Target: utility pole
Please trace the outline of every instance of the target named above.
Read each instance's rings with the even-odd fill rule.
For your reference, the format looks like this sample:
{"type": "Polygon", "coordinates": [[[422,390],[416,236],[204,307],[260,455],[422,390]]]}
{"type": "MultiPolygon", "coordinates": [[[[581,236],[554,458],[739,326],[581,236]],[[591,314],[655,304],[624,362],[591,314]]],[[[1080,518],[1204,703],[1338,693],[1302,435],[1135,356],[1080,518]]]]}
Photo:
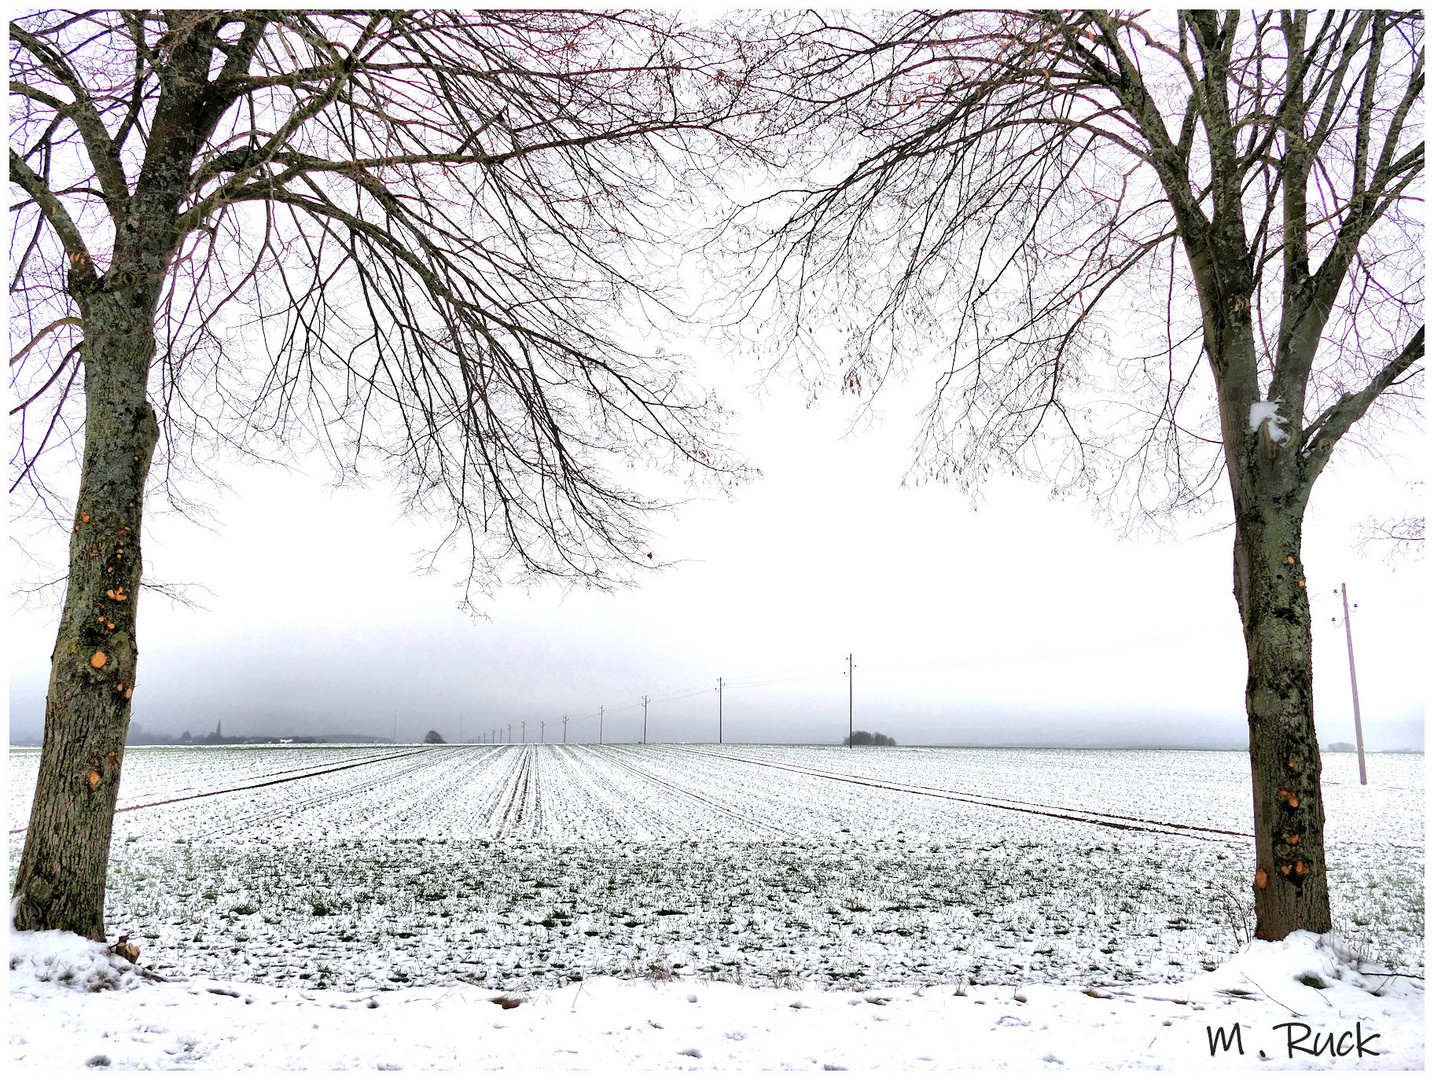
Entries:
{"type": "Polygon", "coordinates": [[[521,738],[523,743],[526,744],[526,720],[521,723],[521,738]]]}
{"type": "Polygon", "coordinates": [[[1340,588],[1344,612],[1344,619],[1346,632],[1353,702],[1356,743],[1361,784],[1367,786],[1367,779],[1360,712],[1352,640],[1352,630],[1350,618],[1350,611],[1345,583],[1342,582],[1340,588]]]}
{"type": "Polygon", "coordinates": [[[512,725],[510,722],[507,726],[507,742],[511,744],[512,725]]]}
{"type": "Polygon", "coordinates": [[[604,707],[600,705],[600,746],[603,742],[603,725],[604,707]]]}
{"type": "Polygon", "coordinates": [[[394,710],[393,719],[393,743],[397,745],[397,714],[394,710]]]}
{"type": "Polygon", "coordinates": [[[540,742],[545,743],[545,727],[546,721],[544,720],[539,721],[540,731],[540,742]]]}
{"type": "Polygon", "coordinates": [[[563,743],[566,744],[567,740],[567,734],[568,718],[565,714],[563,717],[563,743]]]}
{"type": "Polygon", "coordinates": [[[648,710],[649,699],[648,695],[644,695],[642,701],[644,710],[643,727],[643,744],[647,744],[647,732],[648,710]]]}
{"type": "Polygon", "coordinates": [[[723,679],[719,676],[719,684],[718,688],[719,698],[719,744],[723,743],[723,679]]]}
{"type": "Polygon", "coordinates": [[[848,744],[850,749],[854,744],[854,697],[853,674],[854,669],[853,656],[850,652],[848,658],[849,706],[849,737],[848,744]]]}
{"type": "Polygon", "coordinates": [[[463,744],[463,718],[460,712],[459,721],[459,743],[463,744]]]}

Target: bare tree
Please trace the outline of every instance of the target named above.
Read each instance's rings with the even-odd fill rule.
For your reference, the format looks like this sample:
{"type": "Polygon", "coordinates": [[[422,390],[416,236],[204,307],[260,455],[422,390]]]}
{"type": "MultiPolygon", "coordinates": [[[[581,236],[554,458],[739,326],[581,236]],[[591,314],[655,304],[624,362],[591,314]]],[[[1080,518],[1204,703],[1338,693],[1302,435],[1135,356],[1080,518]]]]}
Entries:
{"type": "Polygon", "coordinates": [[[1253,884],[1258,936],[1278,940],[1296,929],[1329,930],[1319,755],[1313,720],[1310,618],[1301,548],[1302,519],[1316,479],[1355,424],[1376,444],[1378,424],[1417,414],[1424,337],[1422,223],[1416,209],[1424,160],[1422,14],[1371,11],[1141,14],[1036,12],[875,15],[840,24],[816,15],[773,21],[768,41],[788,47],[784,74],[771,91],[786,102],[790,126],[810,136],[802,183],[753,204],[744,220],[754,284],[732,317],[758,323],[759,340],[816,384],[836,376],[845,390],[866,394],[938,351],[934,387],[917,442],[918,474],[976,488],[991,468],[1048,480],[1057,492],[1083,491],[1110,513],[1155,520],[1213,504],[1230,508],[1234,525],[1234,587],[1246,643],[1257,868],[1253,884]],[[822,357],[836,334],[845,340],[836,372],[822,357]]]}
{"type": "Polygon", "coordinates": [[[11,489],[24,512],[52,516],[70,535],[67,590],[53,661],[37,792],[15,888],[17,928],[59,928],[102,939],[105,866],[137,662],[135,627],[144,500],[217,446],[261,456],[317,445],[346,480],[374,461],[398,483],[412,512],[441,514],[467,567],[465,599],[505,570],[606,584],[651,561],[643,522],[663,504],[613,480],[613,466],[638,463],[690,477],[740,475],[718,443],[723,415],[713,399],[689,385],[678,357],[634,351],[622,330],[669,305],[657,252],[696,205],[692,172],[714,173],[742,122],[743,87],[705,70],[708,42],[667,16],[560,12],[244,12],[127,10],[24,15],[10,24],[12,236],[16,450],[11,489]],[[77,500],[57,495],[50,477],[63,474],[66,449],[81,467],[77,500]]]}

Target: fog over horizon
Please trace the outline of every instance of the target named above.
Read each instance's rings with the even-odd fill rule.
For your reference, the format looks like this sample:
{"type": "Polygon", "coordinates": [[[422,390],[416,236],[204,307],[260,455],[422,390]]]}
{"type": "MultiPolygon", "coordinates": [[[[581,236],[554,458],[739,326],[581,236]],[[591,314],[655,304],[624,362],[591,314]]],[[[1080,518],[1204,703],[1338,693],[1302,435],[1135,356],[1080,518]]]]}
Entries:
{"type": "MultiPolygon", "coordinates": [[[[720,676],[724,741],[840,743],[848,732],[847,654],[855,655],[854,728],[890,735],[900,744],[1246,748],[1244,649],[1232,589],[1227,505],[1183,526],[1184,539],[1122,538],[1080,501],[1050,501],[1037,485],[995,478],[974,510],[958,491],[938,484],[904,485],[919,395],[884,392],[886,405],[874,424],[847,435],[850,400],[833,394],[810,407],[797,389],[770,386],[760,397],[708,359],[723,398],[737,408],[734,444],[764,474],[728,497],[710,493],[655,521],[655,558],[675,565],[611,593],[543,585],[499,589],[477,620],[457,611],[459,565],[416,575],[414,554],[435,541],[439,524],[401,520],[386,485],[329,490],[324,473],[225,465],[228,493],[192,492],[215,509],[208,528],[155,508],[144,518],[146,574],[164,582],[193,582],[190,608],[148,591],[139,602],[139,665],[132,720],[146,732],[295,737],[340,733],[416,742],[430,729],[472,743],[527,721],[527,742],[560,742],[566,714],[569,742],[597,742],[601,706],[604,742],[641,741],[643,694],[649,695],[648,740],[716,742],[720,676]]],[[[1316,719],[1321,744],[1355,741],[1348,666],[1337,588],[1349,585],[1365,742],[1370,750],[1423,749],[1427,643],[1422,564],[1355,552],[1355,525],[1370,515],[1393,516],[1411,497],[1393,469],[1349,447],[1317,485],[1304,531],[1314,628],[1316,719]]],[[[56,610],[31,609],[9,619],[11,738],[39,738],[56,610]]],[[[1405,456],[1422,454],[1422,438],[1397,442],[1405,456]]],[[[63,560],[63,536],[41,554],[63,560]]]]}

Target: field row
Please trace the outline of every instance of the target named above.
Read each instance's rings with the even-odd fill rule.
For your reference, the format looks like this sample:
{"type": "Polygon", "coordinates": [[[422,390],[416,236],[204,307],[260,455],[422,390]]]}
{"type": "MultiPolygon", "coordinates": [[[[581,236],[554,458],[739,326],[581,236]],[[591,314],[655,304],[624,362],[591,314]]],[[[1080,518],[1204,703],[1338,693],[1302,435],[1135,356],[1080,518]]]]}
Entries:
{"type": "MultiPolygon", "coordinates": [[[[509,746],[133,748],[127,752],[116,831],[147,839],[538,839],[554,841],[694,839],[754,840],[835,837],[856,830],[868,837],[910,835],[949,840],[995,828],[1031,826],[1164,833],[1243,847],[1249,831],[1249,778],[1244,754],[1207,752],[1002,750],[748,746],[509,746]]],[[[1365,789],[1337,777],[1339,767],[1326,769],[1329,845],[1391,851],[1423,846],[1423,756],[1383,755],[1375,762],[1379,782],[1365,789]]],[[[36,752],[11,752],[11,829],[27,823],[36,752]]]]}

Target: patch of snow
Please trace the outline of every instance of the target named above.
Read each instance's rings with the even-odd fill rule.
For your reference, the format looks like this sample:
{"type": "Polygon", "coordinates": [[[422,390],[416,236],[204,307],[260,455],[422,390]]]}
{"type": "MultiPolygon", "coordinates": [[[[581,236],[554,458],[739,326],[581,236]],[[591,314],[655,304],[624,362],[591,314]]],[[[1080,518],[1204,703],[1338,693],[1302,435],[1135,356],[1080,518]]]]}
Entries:
{"type": "Polygon", "coordinates": [[[132,964],[111,953],[105,944],[62,931],[18,932],[12,930],[10,936],[10,975],[12,987],[19,983],[51,983],[81,991],[96,991],[106,989],[128,990],[144,981],[132,964]]]}
{"type": "Polygon", "coordinates": [[[1337,983],[1344,983],[1370,993],[1378,991],[1386,980],[1382,977],[1362,973],[1352,953],[1333,935],[1320,936],[1307,931],[1298,931],[1279,942],[1253,941],[1213,973],[1197,975],[1189,984],[1243,992],[1271,993],[1264,986],[1290,990],[1304,999],[1310,991],[1323,991],[1337,983]],[[1239,982],[1231,983],[1232,977],[1238,977],[1239,982]]]}
{"type": "Polygon", "coordinates": [[[1354,1065],[1394,1069],[1422,1069],[1424,992],[1416,980],[1364,974],[1333,937],[1298,932],[1281,943],[1255,942],[1221,967],[1178,984],[1128,985],[1098,997],[1079,986],[987,986],[979,1000],[951,993],[891,994],[880,1009],[851,1010],[844,992],[804,986],[801,1011],[787,989],[705,982],[698,1002],[691,981],[587,980],[578,988],[549,989],[506,1011],[480,988],[465,986],[406,988],[385,993],[378,1012],[359,1009],[371,996],[335,990],[297,991],[255,984],[216,987],[206,978],[163,983],[123,979],[99,993],[84,978],[57,979],[57,969],[101,971],[113,962],[102,945],[58,932],[11,932],[10,1057],[16,1065],[48,1068],[477,1069],[562,1070],[705,1069],[947,1070],[971,1068],[1160,1068],[1354,1065]],[[1230,1039],[1239,1024],[1240,1040],[1211,1049],[1216,1030],[1230,1039]]]}
{"type": "Polygon", "coordinates": [[[1251,404],[1249,418],[1249,429],[1252,433],[1258,432],[1262,424],[1268,421],[1271,439],[1278,444],[1285,444],[1291,437],[1286,425],[1286,421],[1279,413],[1279,401],[1261,401],[1251,404]]]}

